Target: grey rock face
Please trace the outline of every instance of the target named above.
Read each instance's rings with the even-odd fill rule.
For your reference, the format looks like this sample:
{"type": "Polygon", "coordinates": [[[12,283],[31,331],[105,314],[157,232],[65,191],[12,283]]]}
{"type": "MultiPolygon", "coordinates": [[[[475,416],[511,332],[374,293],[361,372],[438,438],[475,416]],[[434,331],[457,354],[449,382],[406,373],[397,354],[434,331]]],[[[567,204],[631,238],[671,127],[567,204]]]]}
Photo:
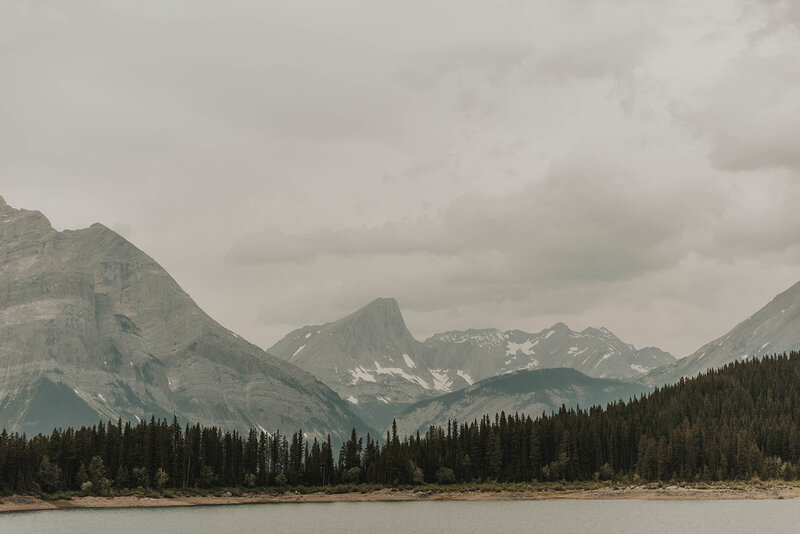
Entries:
{"type": "Polygon", "coordinates": [[[638,380],[652,386],[676,382],[682,377],[691,377],[709,369],[718,368],[737,360],[762,357],[771,354],[800,349],[800,281],[786,291],[780,294],[760,310],[738,325],[725,335],[705,345],[688,357],[679,360],[674,364],[655,369],[638,380]]]}
{"type": "Polygon", "coordinates": [[[309,434],[345,437],[351,428],[367,429],[347,403],[305,371],[268,354],[219,325],[202,311],[158,263],[116,233],[97,223],[85,230],[56,232],[41,213],[11,208],[0,198],[0,427],[27,432],[49,431],[55,426],[94,424],[100,418],[134,420],[153,414],[232,429],[262,428],[268,431],[302,429],[309,434]]]}
{"type": "Polygon", "coordinates": [[[591,376],[620,378],[640,375],[658,366],[675,361],[671,355],[654,348],[638,350],[620,340],[606,329],[588,329],[577,333],[561,323],[533,335],[519,330],[504,332],[493,329],[457,331],[434,335],[423,343],[416,340],[407,328],[395,299],[378,299],[348,316],[333,323],[304,327],[293,331],[268,351],[309,371],[354,405],[358,414],[374,427],[384,429],[400,411],[410,404],[462,389],[482,379],[522,370],[568,367],[577,369],[591,376]]]}
{"type": "Polygon", "coordinates": [[[351,403],[358,414],[373,426],[381,428],[396,415],[400,406],[466,386],[468,382],[460,377],[451,378],[447,374],[426,365],[425,354],[428,348],[413,337],[407,328],[397,303],[394,299],[379,298],[355,312],[335,322],[316,326],[308,326],[294,331],[269,349],[270,352],[312,373],[351,403]]]}
{"type": "Polygon", "coordinates": [[[573,369],[557,368],[531,371],[519,371],[483,380],[462,390],[419,402],[409,407],[397,418],[398,432],[402,435],[411,435],[418,431],[423,433],[432,425],[446,425],[448,420],[466,423],[481,419],[485,415],[493,416],[503,411],[507,414],[519,413],[534,417],[557,410],[562,406],[587,408],[594,405],[602,406],[620,400],[627,400],[647,392],[647,387],[618,380],[591,378],[573,369]]]}

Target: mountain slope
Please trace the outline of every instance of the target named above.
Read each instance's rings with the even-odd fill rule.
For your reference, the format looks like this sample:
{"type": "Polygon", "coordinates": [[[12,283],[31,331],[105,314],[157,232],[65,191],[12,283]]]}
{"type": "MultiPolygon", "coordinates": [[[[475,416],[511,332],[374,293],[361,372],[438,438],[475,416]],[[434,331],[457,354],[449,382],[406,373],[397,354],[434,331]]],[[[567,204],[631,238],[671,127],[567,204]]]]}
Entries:
{"type": "Polygon", "coordinates": [[[518,330],[501,332],[495,329],[456,331],[435,335],[424,342],[431,348],[429,363],[439,368],[458,368],[474,380],[479,380],[500,374],[526,369],[538,369],[564,367],[576,369],[587,375],[600,378],[626,378],[636,376],[655,368],[676,361],[670,354],[653,347],[637,350],[632,345],[624,343],[607,329],[588,328],[580,332],[573,331],[561,322],[552,327],[533,334],[518,330]]]}
{"type": "Polygon", "coordinates": [[[705,345],[691,355],[667,366],[656,369],[638,379],[643,383],[657,385],[675,382],[682,377],[692,377],[708,369],[718,368],[734,361],[760,357],[769,354],[786,352],[800,348],[800,281],[790,288],[777,296],[759,311],[733,328],[729,333],[705,345]]]}
{"type": "Polygon", "coordinates": [[[396,420],[400,435],[411,435],[418,430],[423,433],[432,425],[445,427],[448,420],[456,420],[463,423],[479,419],[486,414],[492,415],[504,411],[508,414],[518,412],[535,417],[544,412],[555,411],[563,405],[570,407],[579,406],[586,408],[595,405],[604,405],[621,399],[626,400],[649,391],[647,387],[618,380],[591,378],[573,369],[555,368],[541,370],[521,371],[490,378],[474,384],[462,390],[419,402],[407,408],[396,420]]]}
{"type": "Polygon", "coordinates": [[[26,432],[49,431],[55,422],[61,425],[95,424],[99,417],[112,419],[178,415],[181,419],[231,429],[256,428],[290,430],[302,427],[307,433],[344,437],[351,427],[366,428],[346,403],[309,373],[270,355],[219,325],[202,311],[161,266],[122,237],[100,224],[78,231],[56,232],[40,212],[12,209],[0,197],[0,427],[26,432]]]}
{"type": "Polygon", "coordinates": [[[307,326],[294,331],[270,348],[270,352],[312,373],[354,405],[357,412],[369,423],[380,428],[397,413],[398,407],[469,385],[462,377],[451,378],[439,370],[430,368],[425,361],[426,346],[415,339],[408,330],[397,303],[394,299],[379,298],[353,313],[335,322],[317,326],[307,326]]]}

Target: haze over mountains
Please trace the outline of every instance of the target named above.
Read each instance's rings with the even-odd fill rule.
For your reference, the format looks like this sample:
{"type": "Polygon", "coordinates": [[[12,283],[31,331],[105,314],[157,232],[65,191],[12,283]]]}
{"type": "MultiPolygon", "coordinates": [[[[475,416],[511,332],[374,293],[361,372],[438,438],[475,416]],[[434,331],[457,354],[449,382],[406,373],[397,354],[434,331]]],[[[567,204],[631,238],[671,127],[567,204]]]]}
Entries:
{"type": "Polygon", "coordinates": [[[352,404],[360,416],[377,428],[386,428],[400,410],[413,403],[462,389],[484,379],[521,370],[567,367],[596,378],[631,378],[676,360],[670,354],[653,347],[639,350],[623,342],[606,329],[588,328],[581,332],[572,331],[561,322],[534,335],[518,330],[504,332],[494,329],[455,331],[435,335],[423,342],[417,341],[408,330],[396,300],[389,298],[379,298],[353,313],[335,322],[304,327],[291,332],[267,351],[313,373],[352,404]]]}
{"type": "Polygon", "coordinates": [[[367,430],[363,422],[350,410],[352,406],[307,372],[270,355],[226,329],[205,314],[161,266],[122,237],[100,224],[78,231],[56,232],[42,213],[11,208],[0,197],[0,426],[13,431],[48,432],[57,426],[96,424],[99,419],[139,420],[152,414],[231,429],[302,430],[310,434],[343,437],[354,427],[367,430]]]}
{"type": "Polygon", "coordinates": [[[100,418],[133,420],[154,415],[234,429],[292,430],[302,428],[307,434],[345,438],[354,427],[361,432],[386,428],[396,416],[402,429],[410,431],[453,418],[464,420],[499,411],[523,411],[534,415],[564,405],[604,404],[738,360],[800,348],[800,283],[793,286],[728,333],[680,361],[655,346],[637,350],[603,327],[574,331],[561,323],[533,334],[518,330],[477,329],[445,332],[419,342],[408,330],[396,300],[381,297],[340,320],[296,329],[266,352],[216,323],[200,309],[161,266],[122,237],[98,223],[84,230],[57,232],[40,212],[14,209],[0,199],[0,428],[33,433],[59,426],[93,424],[100,418]]]}

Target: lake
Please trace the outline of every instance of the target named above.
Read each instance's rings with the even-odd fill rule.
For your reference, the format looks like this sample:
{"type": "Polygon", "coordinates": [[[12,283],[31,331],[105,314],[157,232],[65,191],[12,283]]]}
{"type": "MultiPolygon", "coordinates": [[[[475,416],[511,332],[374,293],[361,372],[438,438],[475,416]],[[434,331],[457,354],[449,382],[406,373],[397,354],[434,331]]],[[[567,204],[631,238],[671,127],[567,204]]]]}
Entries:
{"type": "Polygon", "coordinates": [[[655,501],[633,500],[594,501],[578,500],[541,500],[543,501],[345,503],[268,504],[196,507],[41,511],[5,514],[0,516],[0,534],[104,534],[110,532],[115,534],[290,533],[340,534],[349,533],[414,534],[429,533],[443,534],[480,533],[494,534],[518,532],[549,534],[585,532],[600,533],[664,533],[687,532],[710,533],[796,533],[800,524],[800,500],[722,501],[655,501]]]}

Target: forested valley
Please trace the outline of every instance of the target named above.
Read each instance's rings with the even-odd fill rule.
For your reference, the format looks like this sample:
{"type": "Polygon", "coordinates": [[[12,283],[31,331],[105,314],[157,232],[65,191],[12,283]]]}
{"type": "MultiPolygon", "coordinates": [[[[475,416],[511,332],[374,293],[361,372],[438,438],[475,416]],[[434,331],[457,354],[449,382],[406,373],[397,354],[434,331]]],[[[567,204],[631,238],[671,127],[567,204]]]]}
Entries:
{"type": "Polygon", "coordinates": [[[252,430],[246,434],[152,418],[134,425],[117,421],[76,429],[56,429],[49,435],[0,434],[0,490],[6,493],[50,493],[66,491],[106,494],[125,489],[148,488],[155,490],[232,487],[251,488],[300,486],[314,487],[364,483],[387,486],[476,482],[587,481],[594,480],[641,481],[704,481],[760,478],[792,480],[800,477],[800,352],[740,362],[656,390],[646,396],[601,407],[561,409],[555,413],[532,415],[502,413],[469,422],[449,422],[446,427],[431,427],[424,435],[398,436],[395,429],[380,437],[355,435],[334,450],[330,440],[307,439],[301,429],[289,435],[252,430]]]}

